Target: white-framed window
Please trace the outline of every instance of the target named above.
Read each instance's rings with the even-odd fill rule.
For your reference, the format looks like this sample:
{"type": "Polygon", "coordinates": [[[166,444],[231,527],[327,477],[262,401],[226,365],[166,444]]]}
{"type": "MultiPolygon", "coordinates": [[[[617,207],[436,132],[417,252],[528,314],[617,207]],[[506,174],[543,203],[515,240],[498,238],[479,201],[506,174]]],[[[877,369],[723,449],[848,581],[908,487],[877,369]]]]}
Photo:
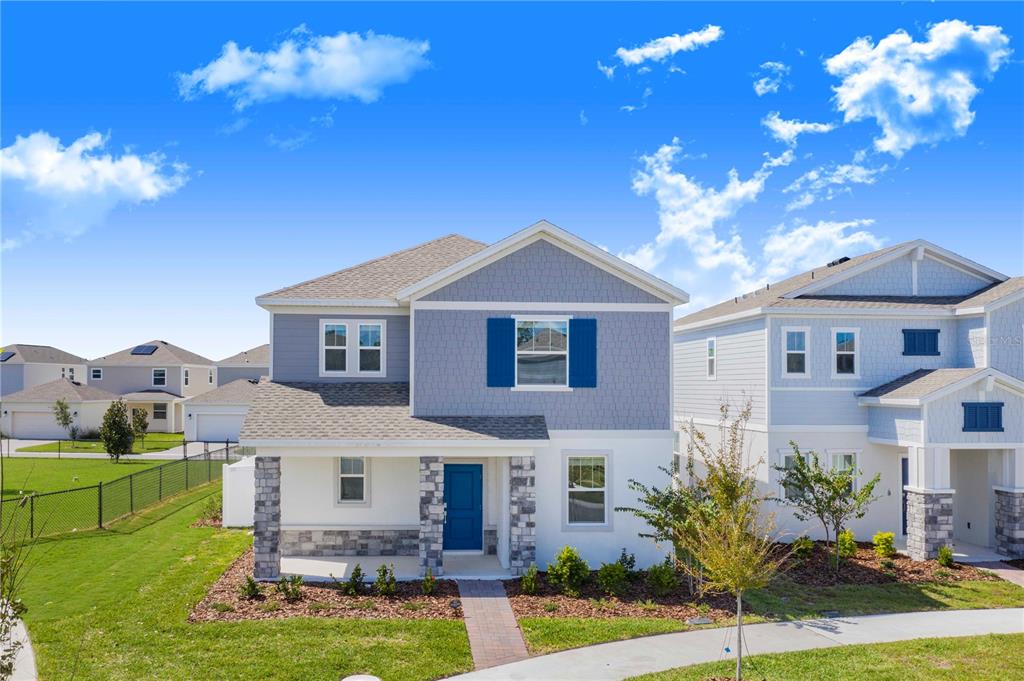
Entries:
{"type": "Polygon", "coordinates": [[[214,381],[214,370],[210,369],[209,371],[208,369],[208,383],[213,385],[214,381]]]}
{"type": "Polygon", "coordinates": [[[340,457],[338,461],[338,503],[364,503],[367,499],[367,485],[366,462],[364,457],[340,457]]]}
{"type": "MultiPolygon", "coordinates": [[[[778,450],[780,455],[783,468],[788,470],[796,467],[796,460],[797,456],[791,448],[787,449],[782,449],[778,450]]],[[[781,472],[780,475],[780,485],[783,498],[787,500],[793,500],[799,498],[799,492],[797,489],[783,485],[781,485],[781,472]]],[[[801,456],[805,462],[809,462],[809,455],[801,451],[801,456]]]]}
{"type": "Polygon", "coordinates": [[[810,376],[809,353],[810,328],[806,327],[783,327],[781,331],[782,335],[782,359],[783,375],[788,378],[806,378],[810,376]]]}
{"type": "Polygon", "coordinates": [[[832,335],[833,357],[832,372],[833,378],[859,378],[859,328],[832,328],[832,335]]]}
{"type": "Polygon", "coordinates": [[[103,368],[90,368],[90,380],[103,380],[103,368]]]}
{"type": "Polygon", "coordinates": [[[167,370],[164,368],[154,368],[152,371],[152,386],[166,386],[167,382],[167,370]]]}
{"type": "Polygon", "coordinates": [[[320,377],[347,376],[381,377],[386,376],[386,322],[382,320],[338,320],[322,319],[320,323],[319,358],[320,377]],[[350,348],[355,354],[349,354],[350,348]]]}
{"type": "Polygon", "coordinates": [[[359,363],[358,369],[359,373],[370,373],[377,374],[382,371],[383,349],[383,324],[379,322],[358,323],[359,363]]]}
{"type": "Polygon", "coordinates": [[[606,481],[607,465],[607,457],[602,455],[589,455],[577,456],[566,457],[567,472],[566,509],[566,521],[568,525],[603,525],[607,523],[607,514],[608,510],[606,481]]]}
{"type": "Polygon", "coordinates": [[[569,320],[565,317],[538,317],[524,318],[516,317],[516,353],[515,386],[533,388],[568,388],[568,354],[569,320]]]}
{"type": "Polygon", "coordinates": [[[183,369],[183,382],[184,386],[189,386],[190,382],[190,372],[188,368],[183,369]]]}
{"type": "Polygon", "coordinates": [[[153,404],[153,420],[167,420],[167,404],[153,404]]]}
{"type": "Polygon", "coordinates": [[[717,337],[706,338],[706,376],[708,380],[712,380],[716,379],[717,373],[717,337]]]}
{"type": "Polygon", "coordinates": [[[61,378],[67,378],[72,381],[76,380],[75,379],[74,367],[61,367],[61,378]]]}
{"type": "Polygon", "coordinates": [[[851,492],[857,487],[857,474],[856,476],[858,454],[858,450],[851,450],[829,449],[827,452],[830,467],[834,470],[852,470],[854,473],[851,492]]]}

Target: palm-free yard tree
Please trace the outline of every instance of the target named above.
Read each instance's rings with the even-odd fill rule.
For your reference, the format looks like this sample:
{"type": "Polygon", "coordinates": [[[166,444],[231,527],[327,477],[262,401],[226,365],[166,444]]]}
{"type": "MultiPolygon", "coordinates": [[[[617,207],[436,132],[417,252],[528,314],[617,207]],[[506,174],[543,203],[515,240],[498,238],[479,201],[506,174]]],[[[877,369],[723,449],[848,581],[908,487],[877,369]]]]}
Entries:
{"type": "Polygon", "coordinates": [[[54,403],[53,412],[56,423],[69,434],[69,438],[74,442],[77,438],[78,430],[77,426],[74,421],[74,417],[65,399],[61,398],[54,403]]]}
{"type": "Polygon", "coordinates": [[[127,405],[123,399],[119,399],[110,405],[104,415],[100,431],[100,437],[109,456],[117,462],[122,455],[131,454],[133,441],[133,433],[132,424],[128,415],[127,405]]]}
{"type": "Polygon", "coordinates": [[[145,437],[148,427],[148,412],[144,409],[133,409],[131,421],[132,431],[134,437],[142,440],[143,449],[145,446],[145,437]]]}

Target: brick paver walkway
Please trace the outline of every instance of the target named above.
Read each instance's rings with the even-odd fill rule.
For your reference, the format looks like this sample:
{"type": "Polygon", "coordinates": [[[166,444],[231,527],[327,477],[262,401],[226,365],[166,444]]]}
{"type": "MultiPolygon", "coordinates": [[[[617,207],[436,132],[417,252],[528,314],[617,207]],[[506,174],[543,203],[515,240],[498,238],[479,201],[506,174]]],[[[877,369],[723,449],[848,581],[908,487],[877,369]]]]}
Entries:
{"type": "Polygon", "coordinates": [[[501,581],[495,580],[457,580],[461,598],[464,618],[475,666],[477,670],[526,659],[528,655],[524,640],[501,581]]]}

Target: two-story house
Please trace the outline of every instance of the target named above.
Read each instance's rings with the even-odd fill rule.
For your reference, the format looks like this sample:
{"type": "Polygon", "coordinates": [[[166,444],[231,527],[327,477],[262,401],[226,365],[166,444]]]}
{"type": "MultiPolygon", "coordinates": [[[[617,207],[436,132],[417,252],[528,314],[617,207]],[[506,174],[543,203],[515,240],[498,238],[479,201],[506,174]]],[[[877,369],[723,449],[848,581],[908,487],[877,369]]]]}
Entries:
{"type": "Polygon", "coordinates": [[[269,342],[238,353],[217,362],[216,379],[217,385],[221,386],[231,383],[240,379],[257,380],[265,376],[269,376],[270,348],[269,342]]]}
{"type": "Polygon", "coordinates": [[[12,344],[0,348],[0,397],[64,378],[73,381],[84,381],[87,360],[52,346],[24,344],[12,344]]]}
{"type": "MultiPolygon", "coordinates": [[[[750,400],[753,413],[746,434],[752,461],[763,460],[758,474],[767,492],[785,496],[774,467],[792,465],[791,441],[818,454],[831,466],[856,468],[862,481],[880,474],[876,500],[865,517],[851,524],[858,538],[868,540],[876,531],[892,531],[904,539],[909,554],[916,559],[931,558],[944,543],[967,556],[1022,555],[1024,544],[1024,277],[1011,278],[930,243],[919,239],[831,263],[676,320],[674,328],[675,414],[677,429],[689,422],[716,438],[718,409],[723,400],[737,408],[750,400]]],[[[820,536],[820,528],[798,522],[784,506],[775,517],[786,530],[820,536]]]]}
{"type": "Polygon", "coordinates": [[[122,397],[131,410],[140,409],[147,411],[150,432],[184,432],[184,421],[182,403],[189,398],[216,389],[216,367],[214,362],[200,355],[162,340],[155,340],[88,361],[87,376],[88,384],[122,397]]]}
{"type": "Polygon", "coordinates": [[[257,578],[272,579],[283,573],[340,577],[354,561],[371,570],[380,561],[394,562],[399,575],[509,575],[551,560],[562,545],[574,544],[591,564],[616,559],[624,546],[644,565],[661,559],[658,548],[638,535],[644,523],[613,508],[635,502],[628,480],[660,484],[658,466],[668,466],[672,458],[671,329],[673,307],[687,300],[687,294],[544,220],[491,246],[454,234],[256,298],[271,314],[270,378],[257,385],[239,440],[255,450],[254,542],[257,578]]]}

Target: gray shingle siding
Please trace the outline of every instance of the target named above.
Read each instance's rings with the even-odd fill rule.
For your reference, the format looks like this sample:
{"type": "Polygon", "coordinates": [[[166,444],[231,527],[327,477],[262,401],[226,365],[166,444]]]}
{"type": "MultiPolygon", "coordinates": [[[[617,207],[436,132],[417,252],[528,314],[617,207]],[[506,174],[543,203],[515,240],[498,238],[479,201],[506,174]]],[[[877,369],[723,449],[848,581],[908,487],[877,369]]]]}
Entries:
{"type": "Polygon", "coordinates": [[[980,315],[973,317],[966,317],[957,320],[957,364],[961,367],[985,367],[985,349],[987,332],[984,317],[980,315]]]}
{"type": "Polygon", "coordinates": [[[988,340],[988,349],[990,357],[990,366],[1024,381],[1024,301],[1018,301],[1006,305],[991,312],[989,316],[991,327],[988,340]]]}
{"type": "Polygon", "coordinates": [[[570,392],[524,392],[486,386],[486,327],[488,318],[532,313],[528,309],[512,312],[416,310],[415,315],[415,353],[414,410],[417,415],[544,415],[549,429],[671,429],[670,348],[670,313],[634,312],[575,312],[569,304],[562,312],[543,311],[545,315],[566,314],[598,320],[598,388],[578,388],[570,392]]]}
{"type": "Polygon", "coordinates": [[[921,408],[873,407],[867,409],[868,415],[869,432],[872,437],[885,439],[921,443],[921,408]]]}
{"type": "Polygon", "coordinates": [[[429,301],[464,301],[562,302],[633,303],[660,303],[664,301],[548,242],[542,240],[532,243],[422,298],[429,301]]]}
{"type": "Polygon", "coordinates": [[[24,388],[24,364],[12,365],[0,364],[0,395],[5,395],[20,391],[24,388]]]}
{"type": "Polygon", "coordinates": [[[930,403],[927,408],[928,432],[928,441],[935,443],[1018,443],[1024,440],[1024,398],[997,385],[994,390],[986,394],[984,400],[979,400],[978,385],[973,385],[930,403]],[[1004,432],[963,432],[964,417],[962,403],[977,401],[1004,402],[1002,419],[1004,432]]]}
{"type": "Polygon", "coordinates": [[[876,267],[862,274],[851,277],[817,292],[818,295],[913,295],[912,278],[912,268],[909,256],[904,256],[893,261],[876,267]]]}
{"type": "Polygon", "coordinates": [[[990,280],[978,278],[925,256],[918,264],[918,289],[921,295],[937,296],[954,295],[967,295],[992,284],[990,280]]]}
{"type": "MultiPolygon", "coordinates": [[[[296,382],[407,382],[409,378],[409,317],[405,315],[375,315],[295,314],[275,313],[273,319],[273,377],[275,381],[296,382]],[[319,323],[321,319],[362,320],[386,320],[386,377],[319,377],[319,323]]],[[[354,360],[354,336],[349,340],[350,361],[354,360]]]]}

